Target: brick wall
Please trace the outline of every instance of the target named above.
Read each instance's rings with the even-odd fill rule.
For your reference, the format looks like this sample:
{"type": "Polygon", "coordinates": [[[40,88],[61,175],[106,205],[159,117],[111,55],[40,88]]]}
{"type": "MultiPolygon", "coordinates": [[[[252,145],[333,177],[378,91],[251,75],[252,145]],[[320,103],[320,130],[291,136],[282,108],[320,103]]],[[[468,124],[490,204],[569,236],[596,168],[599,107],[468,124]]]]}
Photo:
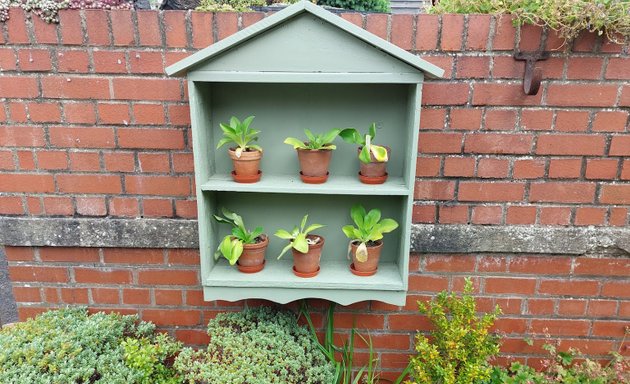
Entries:
{"type": "MultiPolygon", "coordinates": [[[[561,41],[552,33],[531,27],[515,30],[507,17],[356,14],[343,14],[344,18],[446,69],[445,79],[425,83],[415,195],[415,224],[514,226],[591,226],[628,228],[630,201],[630,135],[629,131],[630,79],[629,47],[609,43],[593,35],[583,35],[569,50],[554,50],[549,60],[540,63],[544,80],[538,96],[524,96],[521,85],[524,64],[511,58],[515,44],[526,50],[538,47],[557,48],[561,41]]],[[[190,131],[185,81],[164,76],[164,67],[265,17],[261,14],[131,11],[62,11],[60,25],[49,25],[14,9],[0,37],[0,215],[50,218],[196,218],[190,131]]],[[[354,311],[361,327],[371,329],[385,368],[396,371],[407,362],[414,330],[427,328],[424,319],[414,314],[414,300],[447,288],[461,288],[463,277],[474,276],[484,308],[498,302],[506,314],[497,327],[508,334],[503,349],[506,356],[537,357],[544,332],[565,339],[564,346],[579,345],[594,356],[620,347],[624,326],[630,323],[630,264],[628,254],[548,255],[541,253],[526,255],[517,250],[506,254],[423,254],[412,257],[408,306],[398,308],[376,302],[361,303],[341,310],[338,325],[348,328],[354,311]],[[522,336],[532,334],[537,341],[533,348],[522,342],[522,336]]],[[[93,308],[137,312],[192,344],[204,343],[204,325],[217,311],[241,307],[246,303],[203,302],[198,275],[198,252],[182,249],[56,248],[5,247],[21,319],[46,308],[67,304],[88,304],[93,308]]]]}

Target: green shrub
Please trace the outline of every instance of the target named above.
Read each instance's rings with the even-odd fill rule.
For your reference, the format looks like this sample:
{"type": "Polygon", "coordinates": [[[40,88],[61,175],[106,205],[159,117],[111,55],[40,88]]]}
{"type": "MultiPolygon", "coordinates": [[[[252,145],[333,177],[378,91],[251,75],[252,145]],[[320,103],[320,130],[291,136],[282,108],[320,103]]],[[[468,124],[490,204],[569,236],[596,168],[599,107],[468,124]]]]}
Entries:
{"type": "Polygon", "coordinates": [[[430,332],[431,339],[422,334],[416,335],[416,343],[415,348],[419,355],[410,358],[410,374],[413,380],[407,383],[446,384],[470,384],[488,380],[493,369],[488,362],[489,358],[497,355],[499,351],[498,337],[489,333],[489,329],[500,313],[498,305],[493,312],[478,317],[476,313],[476,303],[472,294],[472,282],[467,278],[465,285],[464,292],[460,297],[453,293],[441,292],[431,301],[427,303],[418,303],[420,312],[426,315],[435,329],[430,332]]]}
{"type": "MultiPolygon", "coordinates": [[[[180,348],[167,336],[155,336],[154,332],[155,328],[153,324],[138,321],[138,317],[99,313],[89,316],[85,307],[46,312],[35,318],[0,331],[0,382],[4,384],[44,384],[99,383],[116,384],[145,383],[146,372],[144,368],[126,364],[123,342],[129,343],[138,337],[145,346],[158,341],[163,349],[170,351],[180,348]]],[[[164,361],[155,358],[151,363],[159,372],[164,361]]],[[[162,381],[161,383],[177,383],[174,381],[162,381]]]]}
{"type": "Polygon", "coordinates": [[[159,333],[152,339],[147,337],[137,338],[127,337],[122,344],[125,361],[128,366],[141,372],[142,376],[138,381],[139,384],[176,384],[181,382],[178,378],[175,371],[172,367],[172,363],[182,347],[180,343],[174,342],[168,335],[159,333]]]}
{"type": "Polygon", "coordinates": [[[265,307],[261,307],[237,313],[222,313],[208,323],[208,333],[211,339],[207,351],[197,351],[187,348],[180,353],[175,362],[175,367],[182,375],[186,383],[257,384],[329,384],[333,382],[333,368],[318,349],[306,328],[298,325],[294,314],[286,312],[278,312],[265,307]]]}
{"type": "Polygon", "coordinates": [[[317,3],[318,5],[322,5],[346,9],[350,10],[363,11],[389,12],[390,8],[390,0],[318,0],[317,3]]]}
{"type": "Polygon", "coordinates": [[[263,7],[277,3],[292,4],[301,0],[201,0],[199,6],[195,9],[199,11],[222,12],[244,12],[251,11],[253,7],[263,7]]]}
{"type": "Polygon", "coordinates": [[[623,43],[623,38],[630,38],[630,1],[606,0],[441,0],[438,4],[430,9],[430,13],[473,13],[496,14],[512,14],[515,18],[515,24],[532,24],[549,27],[558,31],[559,35],[567,40],[571,40],[577,37],[581,31],[590,31],[600,35],[605,34],[611,41],[623,43]]]}

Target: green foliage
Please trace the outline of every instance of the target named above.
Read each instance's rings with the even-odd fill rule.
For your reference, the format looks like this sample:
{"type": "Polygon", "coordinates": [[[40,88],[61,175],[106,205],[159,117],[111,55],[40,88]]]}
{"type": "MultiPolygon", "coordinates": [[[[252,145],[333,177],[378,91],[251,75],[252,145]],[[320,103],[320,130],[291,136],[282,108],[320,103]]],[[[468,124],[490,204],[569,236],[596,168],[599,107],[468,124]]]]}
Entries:
{"type": "Polygon", "coordinates": [[[12,7],[19,7],[39,17],[48,23],[59,23],[58,12],[63,9],[133,9],[133,2],[130,0],[0,0],[0,23],[9,19],[9,9],[12,7]]]}
{"type": "Polygon", "coordinates": [[[340,130],[335,128],[323,134],[319,134],[315,135],[310,130],[306,129],[304,131],[309,141],[304,142],[296,138],[289,137],[285,139],[284,143],[292,146],[296,149],[321,150],[332,150],[336,149],[336,146],[332,144],[332,143],[339,134],[340,130]]]}
{"type": "Polygon", "coordinates": [[[262,148],[259,146],[251,143],[258,140],[259,131],[251,129],[249,127],[255,116],[249,116],[241,122],[239,119],[233,116],[230,120],[229,125],[220,122],[220,126],[223,132],[224,137],[217,143],[217,149],[226,144],[233,143],[237,145],[235,150],[237,158],[240,157],[242,152],[252,149],[262,152],[262,148]]]}
{"type": "Polygon", "coordinates": [[[307,213],[302,220],[300,226],[295,226],[291,232],[283,229],[276,230],[275,236],[290,241],[290,243],[283,249],[278,257],[279,260],[289,249],[293,248],[302,253],[307,253],[310,245],[317,244],[311,239],[307,238],[307,235],[314,230],[324,227],[326,225],[318,224],[312,224],[306,227],[308,217],[307,213]]]}
{"type": "MultiPolygon", "coordinates": [[[[146,373],[145,369],[132,364],[128,366],[123,341],[130,342],[135,339],[145,340],[146,345],[154,344],[154,327],[151,323],[139,322],[137,316],[99,313],[89,316],[85,308],[68,308],[44,313],[36,317],[0,331],[0,382],[4,384],[50,384],[83,383],[120,384],[145,383],[146,373]]],[[[151,363],[154,371],[160,371],[163,364],[159,357],[151,363]]],[[[165,336],[160,336],[159,341],[167,343],[169,351],[175,349],[174,344],[165,336]]],[[[177,382],[168,379],[166,373],[161,377],[169,384],[177,382]]]]}
{"type": "Polygon", "coordinates": [[[442,292],[435,298],[427,303],[419,303],[419,311],[427,316],[433,326],[434,330],[430,332],[430,339],[422,334],[416,335],[416,350],[419,354],[411,358],[410,363],[412,381],[407,383],[428,384],[471,384],[489,380],[492,369],[487,360],[499,353],[498,337],[490,334],[489,330],[500,313],[498,305],[492,313],[484,314],[478,318],[476,314],[476,303],[472,294],[472,282],[467,278],[463,294],[459,296],[454,293],[442,292]]]}
{"type": "Polygon", "coordinates": [[[175,359],[174,358],[182,347],[180,343],[176,342],[166,334],[158,334],[152,339],[147,337],[135,338],[128,337],[123,341],[122,346],[124,350],[124,356],[127,366],[135,369],[142,373],[142,377],[138,379],[137,384],[177,384],[181,382],[172,366],[169,366],[168,362],[175,359]]]}
{"type": "Polygon", "coordinates": [[[359,160],[366,164],[371,162],[371,153],[377,162],[387,162],[388,158],[387,149],[382,146],[371,144],[376,135],[376,123],[372,123],[365,135],[361,134],[356,128],[347,128],[340,131],[339,135],[344,141],[362,146],[362,149],[359,155],[359,160]]]}
{"type": "Polygon", "coordinates": [[[568,40],[574,39],[583,31],[595,32],[599,35],[606,34],[607,38],[614,42],[623,43],[624,38],[630,37],[630,1],[608,0],[441,0],[438,4],[430,9],[430,13],[467,13],[510,14],[515,17],[515,24],[531,24],[550,27],[558,32],[560,36],[568,40]]]}
{"type": "Polygon", "coordinates": [[[318,0],[316,4],[321,5],[352,10],[361,11],[390,12],[390,0],[318,0]]]}
{"type": "Polygon", "coordinates": [[[381,211],[377,209],[372,209],[368,213],[362,205],[358,204],[351,207],[350,215],[357,227],[350,225],[342,226],[343,233],[352,241],[356,241],[360,242],[356,252],[356,257],[358,261],[363,262],[367,260],[367,247],[368,243],[372,243],[383,239],[383,234],[391,232],[398,227],[398,223],[394,220],[389,218],[381,219],[381,211]]]}
{"type": "Polygon", "coordinates": [[[207,351],[197,351],[187,348],[182,351],[175,361],[175,367],[183,376],[186,383],[259,384],[331,384],[333,376],[333,368],[318,349],[306,328],[298,325],[295,315],[289,312],[276,311],[266,307],[260,307],[237,313],[222,313],[208,323],[208,334],[211,336],[207,351]]]}
{"type": "Polygon", "coordinates": [[[242,255],[244,244],[254,244],[263,232],[263,227],[256,227],[253,231],[249,231],[244,225],[242,217],[224,208],[222,210],[223,217],[217,215],[213,215],[218,222],[228,224],[232,226],[231,235],[225,236],[215,252],[214,256],[217,260],[222,254],[230,263],[230,265],[234,265],[242,255]]]}
{"type": "Polygon", "coordinates": [[[244,12],[251,11],[251,6],[266,6],[266,0],[201,0],[199,5],[196,9],[197,11],[220,12],[244,12]]]}

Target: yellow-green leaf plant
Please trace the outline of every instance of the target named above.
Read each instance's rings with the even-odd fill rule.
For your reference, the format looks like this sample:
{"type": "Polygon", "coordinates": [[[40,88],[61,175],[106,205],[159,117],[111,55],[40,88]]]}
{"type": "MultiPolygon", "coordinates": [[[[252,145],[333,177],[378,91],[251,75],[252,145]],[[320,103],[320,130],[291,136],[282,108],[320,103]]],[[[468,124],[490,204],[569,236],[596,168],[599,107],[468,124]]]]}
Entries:
{"type": "Polygon", "coordinates": [[[368,256],[367,247],[383,238],[383,234],[391,232],[398,227],[398,223],[393,219],[389,218],[381,219],[381,211],[377,209],[372,209],[368,213],[362,205],[358,204],[352,207],[350,211],[350,215],[356,226],[348,225],[343,226],[342,230],[346,236],[350,239],[350,245],[354,242],[359,242],[355,255],[358,261],[365,262],[368,256]]]}
{"type": "Polygon", "coordinates": [[[238,118],[232,116],[228,124],[220,123],[220,128],[222,129],[224,137],[217,144],[217,149],[228,143],[232,143],[236,144],[235,152],[237,158],[240,158],[243,151],[255,150],[261,152],[263,151],[260,146],[252,143],[258,140],[258,135],[261,131],[251,129],[250,126],[255,116],[250,116],[246,118],[241,122],[238,118]]]}
{"type": "Polygon", "coordinates": [[[307,227],[306,226],[308,218],[308,214],[302,218],[300,226],[295,226],[291,232],[283,229],[278,229],[274,235],[282,239],[289,240],[289,244],[285,246],[277,258],[280,259],[289,249],[293,248],[302,253],[307,253],[309,249],[309,245],[312,245],[316,244],[315,240],[307,238],[308,233],[320,228],[325,227],[325,225],[319,224],[312,224],[307,227]]]}
{"type": "Polygon", "coordinates": [[[306,129],[304,131],[307,137],[308,141],[305,142],[296,138],[289,137],[284,140],[284,143],[293,146],[294,149],[317,150],[335,150],[336,146],[332,143],[339,134],[340,129],[333,129],[323,134],[313,134],[310,130],[306,129]]]}
{"type": "Polygon", "coordinates": [[[388,162],[388,156],[387,149],[383,146],[372,144],[372,140],[376,137],[376,123],[373,122],[368,129],[367,134],[361,134],[356,128],[347,128],[340,131],[339,135],[344,141],[362,146],[362,149],[359,155],[360,161],[366,164],[371,162],[371,158],[370,154],[374,156],[374,159],[378,162],[388,162]]]}
{"type": "Polygon", "coordinates": [[[245,244],[255,244],[257,239],[263,232],[263,227],[257,227],[252,231],[247,230],[244,224],[242,217],[236,214],[223,207],[222,212],[223,216],[213,215],[218,222],[228,224],[232,226],[232,230],[230,235],[225,236],[219,245],[214,255],[215,260],[223,256],[229,261],[230,265],[235,265],[242,254],[245,244]]]}

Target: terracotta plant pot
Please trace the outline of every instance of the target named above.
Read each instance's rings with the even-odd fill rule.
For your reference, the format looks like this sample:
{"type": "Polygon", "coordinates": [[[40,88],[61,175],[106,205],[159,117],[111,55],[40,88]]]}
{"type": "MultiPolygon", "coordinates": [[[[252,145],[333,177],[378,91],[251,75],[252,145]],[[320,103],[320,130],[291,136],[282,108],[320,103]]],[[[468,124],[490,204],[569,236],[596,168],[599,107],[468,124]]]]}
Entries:
{"type": "Polygon", "coordinates": [[[264,268],[265,262],[265,254],[269,241],[267,236],[263,234],[260,237],[262,241],[254,244],[244,244],[243,251],[237,262],[238,270],[244,273],[255,273],[260,271],[264,268]]]}
{"type": "MultiPolygon", "coordinates": [[[[359,160],[360,166],[359,178],[362,183],[369,184],[380,184],[384,183],[387,179],[388,175],[386,167],[387,167],[387,162],[378,162],[372,153],[370,153],[371,162],[366,164],[359,160]]],[[[391,151],[390,147],[385,147],[388,155],[389,160],[391,151]]],[[[358,154],[360,153],[363,147],[358,147],[358,154]]]]}
{"type": "Polygon", "coordinates": [[[262,156],[262,152],[255,150],[242,152],[240,158],[236,158],[236,153],[234,148],[230,148],[228,151],[229,155],[233,162],[234,171],[232,173],[233,180],[240,183],[253,183],[260,180],[262,173],[260,170],[260,163],[262,156]]]}
{"type": "Polygon", "coordinates": [[[325,240],[322,236],[308,235],[307,238],[312,239],[319,238],[319,242],[313,245],[309,245],[308,253],[303,253],[296,250],[292,249],[294,261],[294,265],[293,270],[295,275],[305,278],[316,276],[320,270],[320,259],[322,250],[325,240]]]}
{"type": "Polygon", "coordinates": [[[313,150],[297,149],[298,158],[300,165],[300,176],[303,182],[313,184],[319,184],[324,183],[327,179],[329,174],[328,170],[332,155],[332,150],[313,150]]]}
{"type": "Polygon", "coordinates": [[[374,275],[377,271],[378,265],[380,258],[381,252],[383,245],[383,241],[377,241],[375,245],[370,246],[369,244],[367,247],[368,256],[367,261],[361,262],[356,259],[356,251],[360,243],[356,242],[352,242],[351,247],[351,254],[353,263],[350,267],[353,274],[360,276],[370,276],[374,275]]]}

